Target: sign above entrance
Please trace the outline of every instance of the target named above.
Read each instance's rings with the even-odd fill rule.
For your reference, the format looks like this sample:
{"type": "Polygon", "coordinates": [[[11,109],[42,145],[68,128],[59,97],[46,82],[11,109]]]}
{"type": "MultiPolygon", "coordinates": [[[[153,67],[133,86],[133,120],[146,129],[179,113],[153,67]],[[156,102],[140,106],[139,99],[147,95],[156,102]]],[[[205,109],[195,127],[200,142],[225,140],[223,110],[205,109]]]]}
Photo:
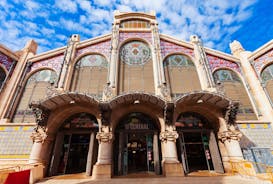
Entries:
{"type": "Polygon", "coordinates": [[[135,124],[126,124],[125,127],[126,130],[138,130],[136,129],[140,130],[138,129],[145,130],[149,129],[148,124],[140,123],[135,123],[137,124],[133,123],[135,124]]]}

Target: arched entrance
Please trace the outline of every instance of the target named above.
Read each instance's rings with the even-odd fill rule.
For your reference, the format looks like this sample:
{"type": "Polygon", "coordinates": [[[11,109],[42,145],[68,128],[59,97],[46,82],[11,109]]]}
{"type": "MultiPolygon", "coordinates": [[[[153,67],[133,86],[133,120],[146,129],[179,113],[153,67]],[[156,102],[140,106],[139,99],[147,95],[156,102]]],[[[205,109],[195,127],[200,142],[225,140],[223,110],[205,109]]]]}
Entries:
{"type": "Polygon", "coordinates": [[[127,115],[120,121],[115,130],[114,154],[114,169],[115,175],[125,175],[133,173],[139,173],[139,172],[160,174],[160,159],[158,139],[159,129],[156,123],[152,118],[147,115],[143,113],[138,112],[134,112],[127,115]]]}
{"type": "Polygon", "coordinates": [[[178,160],[182,163],[186,174],[192,172],[203,170],[214,171],[220,173],[224,173],[222,162],[215,136],[215,134],[211,125],[207,119],[201,115],[197,113],[193,112],[186,112],[180,114],[177,119],[175,124],[178,134],[179,132],[179,137],[177,143],[178,160]]]}
{"type": "Polygon", "coordinates": [[[49,175],[55,175],[70,174],[77,173],[86,172],[87,175],[91,175],[93,165],[96,163],[98,151],[98,143],[95,139],[96,132],[98,131],[98,124],[97,120],[95,116],[87,113],[81,112],[83,113],[78,113],[71,116],[66,120],[63,123],[57,134],[51,160],[49,171],[49,175]]]}

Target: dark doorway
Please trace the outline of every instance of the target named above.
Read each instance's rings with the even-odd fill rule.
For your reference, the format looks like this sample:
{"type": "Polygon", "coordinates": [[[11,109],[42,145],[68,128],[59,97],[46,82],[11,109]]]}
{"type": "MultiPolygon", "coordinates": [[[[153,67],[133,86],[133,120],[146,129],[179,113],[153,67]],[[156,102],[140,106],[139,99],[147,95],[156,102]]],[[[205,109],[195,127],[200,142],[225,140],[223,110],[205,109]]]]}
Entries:
{"type": "Polygon", "coordinates": [[[114,174],[117,175],[127,175],[127,174],[143,172],[148,173],[160,174],[160,158],[158,140],[158,131],[156,125],[150,117],[142,113],[139,113],[131,113],[121,120],[121,123],[117,126],[115,136],[116,138],[114,144],[114,174]]]}

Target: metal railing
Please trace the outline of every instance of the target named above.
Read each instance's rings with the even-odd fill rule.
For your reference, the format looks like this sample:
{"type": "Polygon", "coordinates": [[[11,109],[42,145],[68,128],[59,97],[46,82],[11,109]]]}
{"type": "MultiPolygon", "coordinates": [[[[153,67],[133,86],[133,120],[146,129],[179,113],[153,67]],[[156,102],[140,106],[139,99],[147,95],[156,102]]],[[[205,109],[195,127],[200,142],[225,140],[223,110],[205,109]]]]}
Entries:
{"type": "Polygon", "coordinates": [[[229,162],[231,165],[231,170],[232,174],[239,174],[245,176],[249,176],[256,177],[260,179],[267,180],[271,180],[269,181],[273,182],[273,166],[271,166],[264,164],[250,161],[242,160],[230,160],[229,162]],[[259,173],[256,171],[258,167],[259,168],[264,172],[259,173]]]}

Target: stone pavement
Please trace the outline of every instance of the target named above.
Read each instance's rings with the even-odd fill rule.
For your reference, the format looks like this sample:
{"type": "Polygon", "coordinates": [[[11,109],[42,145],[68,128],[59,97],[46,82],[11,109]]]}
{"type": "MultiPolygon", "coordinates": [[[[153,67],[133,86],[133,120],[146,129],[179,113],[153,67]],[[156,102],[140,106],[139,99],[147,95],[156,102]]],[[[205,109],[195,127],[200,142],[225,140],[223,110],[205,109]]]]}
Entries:
{"type": "Polygon", "coordinates": [[[107,184],[161,184],[271,184],[271,182],[267,181],[259,180],[255,178],[244,177],[238,176],[200,176],[190,176],[188,177],[167,177],[169,178],[163,177],[141,177],[135,178],[121,177],[109,179],[101,180],[93,180],[90,178],[65,178],[61,177],[47,178],[37,183],[40,184],[107,184]]]}

